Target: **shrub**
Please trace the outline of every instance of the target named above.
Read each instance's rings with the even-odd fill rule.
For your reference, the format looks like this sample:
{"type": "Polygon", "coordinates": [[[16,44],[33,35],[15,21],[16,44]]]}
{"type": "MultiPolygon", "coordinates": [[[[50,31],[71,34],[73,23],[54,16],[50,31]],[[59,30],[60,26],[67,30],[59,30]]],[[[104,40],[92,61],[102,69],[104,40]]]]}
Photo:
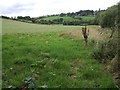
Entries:
{"type": "Polygon", "coordinates": [[[104,63],[108,61],[108,60],[112,60],[115,56],[117,53],[117,45],[118,41],[117,43],[117,38],[113,38],[115,39],[106,40],[102,42],[99,43],[98,49],[96,49],[93,53],[93,57],[100,62],[104,62],[104,63]]]}

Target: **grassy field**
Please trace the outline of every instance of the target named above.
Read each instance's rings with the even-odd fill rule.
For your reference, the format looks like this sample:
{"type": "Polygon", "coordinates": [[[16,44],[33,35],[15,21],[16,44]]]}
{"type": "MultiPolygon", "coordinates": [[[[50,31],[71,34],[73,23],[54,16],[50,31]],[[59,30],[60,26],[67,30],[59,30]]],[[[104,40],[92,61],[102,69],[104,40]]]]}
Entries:
{"type": "MultiPolygon", "coordinates": [[[[3,20],[3,44],[2,42],[3,47],[2,49],[3,51],[2,55],[3,59],[2,63],[2,67],[3,73],[2,71],[3,79],[3,88],[9,87],[11,86],[15,87],[19,87],[23,82],[21,81],[25,78],[28,77],[33,73],[38,73],[40,77],[36,80],[36,86],[37,88],[41,88],[42,86],[46,86],[49,88],[102,88],[113,88],[115,87],[115,83],[110,74],[104,70],[100,64],[99,62],[94,59],[93,59],[92,55],[96,43],[92,42],[92,40],[89,40],[88,47],[86,47],[85,48],[83,39],[70,34],[63,34],[63,32],[78,30],[82,27],[79,26],[75,27],[76,26],[48,25],[37,25],[24,23],[15,21],[7,20],[3,20]]],[[[89,27],[92,28],[96,28],[98,27],[92,26],[89,27]]]]}
{"type": "Polygon", "coordinates": [[[59,17],[61,16],[50,16],[52,17],[47,17],[43,19],[46,20],[51,20],[63,18],[64,21],[79,21],[79,19],[76,19],[69,16],[59,17]]]}
{"type": "MultiPolygon", "coordinates": [[[[32,24],[16,21],[12,21],[12,22],[11,24],[11,20],[9,20],[3,19],[2,22],[3,28],[2,26],[3,31],[3,35],[5,33],[34,33],[32,32],[36,33],[40,32],[43,31],[41,32],[46,31],[47,32],[52,31],[56,31],[67,30],[71,29],[71,31],[74,27],[75,26],[66,27],[68,26],[54,25],[55,26],[51,25],[42,25],[32,24]]],[[[77,30],[79,27],[76,27],[77,30]]]]}
{"type": "Polygon", "coordinates": [[[82,18],[83,21],[87,21],[92,20],[96,17],[92,16],[78,16],[75,18],[82,18]]]}
{"type": "MultiPolygon", "coordinates": [[[[53,31],[51,32],[58,31],[73,30],[80,30],[82,26],[70,26],[56,25],[48,25],[34,24],[27,23],[16,21],[4,19],[2,21],[2,27],[3,31],[2,32],[3,34],[8,33],[8,34],[13,33],[33,33],[46,32],[50,32],[53,31]]],[[[93,28],[91,27],[95,28],[97,27],[93,25],[88,27],[93,28]]]]}
{"type": "Polygon", "coordinates": [[[53,16],[49,17],[42,18],[45,20],[51,20],[63,18],[64,21],[79,21],[81,17],[83,21],[84,21],[88,20],[86,21],[92,20],[96,17],[92,16],[76,16],[75,18],[68,16],[62,16],[64,17],[56,16],[53,16]]]}

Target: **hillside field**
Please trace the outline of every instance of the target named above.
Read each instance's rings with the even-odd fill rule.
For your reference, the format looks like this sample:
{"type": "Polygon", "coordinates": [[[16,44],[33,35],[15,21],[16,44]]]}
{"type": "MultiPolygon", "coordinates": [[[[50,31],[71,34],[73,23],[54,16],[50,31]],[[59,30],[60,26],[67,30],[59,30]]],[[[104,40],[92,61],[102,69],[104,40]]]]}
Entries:
{"type": "Polygon", "coordinates": [[[96,38],[94,35],[98,36],[99,32],[96,30],[100,27],[96,26],[87,26],[90,30],[90,36],[87,47],[85,47],[83,39],[81,32],[81,27],[83,26],[74,26],[52,25],[42,25],[25,23],[21,22],[4,19],[2,21],[2,28],[3,32],[2,39],[2,58],[3,56],[2,65],[2,74],[3,88],[13,87],[13,88],[21,86],[25,78],[30,76],[34,73],[36,73],[40,76],[35,81],[35,87],[38,88],[44,87],[53,88],[116,88],[115,82],[112,77],[112,75],[104,70],[103,66],[96,60],[92,57],[93,52],[95,49],[97,43],[96,38]]]}
{"type": "Polygon", "coordinates": [[[88,20],[92,20],[96,17],[92,16],[77,16],[73,18],[74,17],[66,16],[61,17],[63,16],[51,16],[49,17],[45,17],[41,19],[47,20],[51,20],[63,18],[64,21],[79,21],[80,19],[80,17],[83,21],[88,20]]]}

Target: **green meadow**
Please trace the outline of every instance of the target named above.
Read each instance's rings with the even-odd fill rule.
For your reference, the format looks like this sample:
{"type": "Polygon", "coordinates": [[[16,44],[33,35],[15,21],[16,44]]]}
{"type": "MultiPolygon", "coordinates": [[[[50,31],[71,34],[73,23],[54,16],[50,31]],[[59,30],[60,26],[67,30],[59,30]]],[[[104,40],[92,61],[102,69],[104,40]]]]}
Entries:
{"type": "MultiPolygon", "coordinates": [[[[24,78],[28,77],[34,73],[35,73],[39,74],[39,78],[36,79],[35,86],[36,88],[40,88],[43,86],[45,86],[49,88],[115,88],[116,86],[111,74],[105,71],[102,65],[96,60],[92,57],[93,52],[95,49],[96,43],[92,41],[94,40],[89,40],[88,45],[89,46],[85,47],[83,39],[69,34],[65,34],[61,35],[61,33],[69,31],[80,30],[82,26],[74,26],[52,25],[43,25],[26,23],[15,21],[4,19],[2,21],[2,28],[3,32],[2,39],[2,76],[3,88],[8,88],[9,86],[14,87],[19,87],[22,85],[23,81],[24,78]]],[[[89,26],[89,28],[99,28],[96,26],[89,26]]]]}

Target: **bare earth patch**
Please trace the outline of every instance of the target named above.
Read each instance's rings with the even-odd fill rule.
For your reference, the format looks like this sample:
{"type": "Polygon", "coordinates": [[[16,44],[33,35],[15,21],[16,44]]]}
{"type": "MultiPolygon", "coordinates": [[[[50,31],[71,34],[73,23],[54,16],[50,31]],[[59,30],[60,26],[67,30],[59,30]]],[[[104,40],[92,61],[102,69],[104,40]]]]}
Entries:
{"type": "Polygon", "coordinates": [[[77,78],[77,73],[80,67],[81,62],[79,61],[81,60],[76,60],[72,62],[71,65],[71,70],[72,74],[68,77],[69,80],[73,80],[77,78]]]}

